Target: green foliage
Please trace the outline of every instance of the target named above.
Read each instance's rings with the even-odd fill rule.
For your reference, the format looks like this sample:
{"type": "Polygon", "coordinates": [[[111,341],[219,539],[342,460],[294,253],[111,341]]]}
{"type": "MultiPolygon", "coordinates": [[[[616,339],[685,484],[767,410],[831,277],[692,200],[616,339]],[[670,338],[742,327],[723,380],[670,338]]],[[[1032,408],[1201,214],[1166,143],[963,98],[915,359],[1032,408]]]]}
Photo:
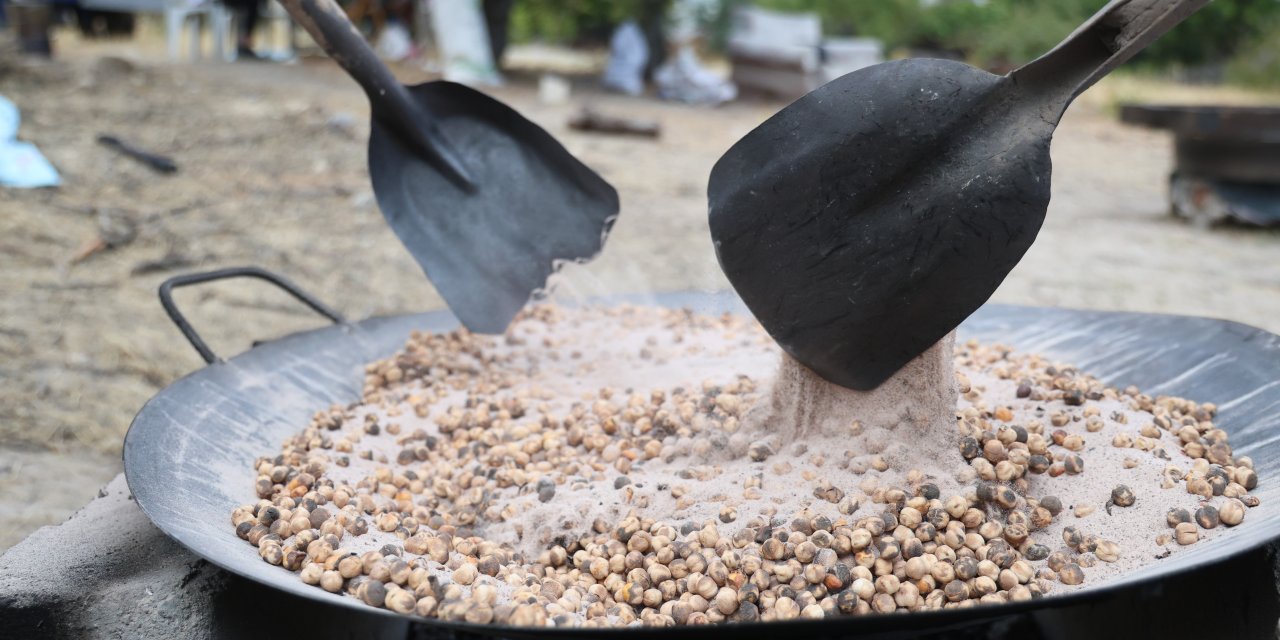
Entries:
{"type": "Polygon", "coordinates": [[[1280,24],[1276,24],[1267,34],[1255,40],[1253,44],[1242,49],[1233,58],[1226,68],[1226,77],[1228,81],[1245,86],[1263,89],[1280,89],[1280,24]]]}
{"type": "MultiPolygon", "coordinates": [[[[882,39],[888,48],[924,48],[957,51],[974,63],[989,67],[1003,67],[1028,61],[1051,48],[1105,4],[1105,0],[989,0],[975,3],[971,0],[936,0],[928,4],[917,0],[759,0],[758,6],[791,11],[813,11],[821,16],[828,35],[865,35],[882,39]]],[[[1280,26],[1280,0],[1215,0],[1144,52],[1140,61],[1148,66],[1187,65],[1221,62],[1280,26]]]]}
{"type": "MultiPolygon", "coordinates": [[[[829,0],[722,0],[722,14],[707,21],[713,45],[722,44],[729,22],[726,16],[737,6],[749,3],[774,10],[814,12],[821,17],[827,35],[858,35],[880,38],[888,49],[928,49],[952,51],[978,65],[991,68],[1005,68],[1028,61],[1053,47],[1104,4],[1105,0],[829,0]]],[[[1215,0],[1149,48],[1135,62],[1148,67],[1223,63],[1242,50],[1265,58],[1269,49],[1274,55],[1280,22],[1280,0],[1215,0]]],[[[607,40],[611,26],[624,19],[652,14],[660,0],[519,0],[513,13],[513,33],[517,39],[539,38],[564,43],[607,40]]]]}
{"type": "Polygon", "coordinates": [[[1269,36],[1275,43],[1275,31],[1280,28],[1280,0],[1215,0],[1147,49],[1140,57],[1140,61],[1149,65],[1222,63],[1241,50],[1255,46],[1269,36]]]}
{"type": "Polygon", "coordinates": [[[919,0],[833,0],[829,1],[807,0],[762,0],[753,3],[764,8],[785,11],[802,11],[816,13],[821,17],[825,32],[830,35],[856,35],[879,38],[890,48],[908,47],[953,48],[956,44],[956,35],[972,31],[987,18],[988,10],[968,0],[943,0],[933,6],[926,6],[919,0]]]}
{"type": "Polygon", "coordinates": [[[958,45],[974,62],[990,68],[1006,68],[1016,66],[1036,58],[1053,47],[1073,31],[1100,6],[1095,0],[1057,0],[1050,2],[1023,0],[992,1],[985,8],[990,12],[984,21],[965,34],[958,45]]]}
{"type": "Polygon", "coordinates": [[[663,12],[670,0],[518,0],[513,7],[510,18],[510,32],[513,41],[520,42],[538,40],[561,44],[601,43],[607,42],[614,26],[629,18],[641,20],[663,12]]]}

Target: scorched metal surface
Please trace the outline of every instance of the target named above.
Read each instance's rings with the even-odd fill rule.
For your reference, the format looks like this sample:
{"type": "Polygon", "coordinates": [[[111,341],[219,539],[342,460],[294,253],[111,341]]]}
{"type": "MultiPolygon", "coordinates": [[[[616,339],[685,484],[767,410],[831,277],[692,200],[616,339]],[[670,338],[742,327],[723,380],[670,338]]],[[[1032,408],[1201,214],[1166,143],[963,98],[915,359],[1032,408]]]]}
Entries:
{"type": "MultiPolygon", "coordinates": [[[[917,637],[925,629],[951,637],[1069,637],[1069,630],[1125,616],[1150,615],[1178,601],[1164,587],[1179,584],[1173,575],[1227,569],[1224,559],[1256,549],[1280,534],[1280,337],[1228,321],[1175,316],[987,305],[960,326],[961,337],[998,342],[1074,364],[1113,385],[1137,385],[1150,394],[1173,394],[1219,405],[1219,425],[1230,433],[1238,454],[1252,456],[1262,482],[1255,493],[1261,500],[1243,525],[1210,542],[1179,549],[1174,555],[1100,587],[1021,603],[893,616],[842,617],[828,620],[676,629],[520,629],[421,621],[425,628],[445,634],[512,638],[659,635],[682,638],[729,634],[734,640],[802,632],[805,637],[917,637]]],[[[447,312],[377,318],[290,335],[192,373],[160,392],[138,413],[125,439],[124,459],[127,481],[140,507],[160,529],[197,554],[230,571],[284,592],[370,614],[397,615],[302,583],[296,574],[263,562],[252,547],[234,535],[229,516],[235,506],[254,501],[254,458],[277,451],[282,441],[305,426],[315,410],[359,399],[365,363],[393,354],[412,330],[448,331],[458,324],[447,312]]],[[[1196,603],[1229,592],[1221,601],[1235,609],[1204,612],[1224,634],[1199,637],[1252,637],[1258,628],[1274,633],[1277,602],[1270,566],[1257,566],[1265,590],[1232,576],[1196,587],[1196,603]]],[[[666,294],[647,299],[655,304],[713,312],[746,313],[740,301],[730,295],[666,294]]],[[[1140,616],[1129,623],[1148,628],[1140,616]]]]}
{"type": "Polygon", "coordinates": [[[1034,241],[1048,210],[1051,176],[1050,142],[1060,117],[1076,96],[1205,4],[1209,0],[1112,0],[1051,52],[1001,77],[956,61],[910,58],[874,65],[840,77],[792,103],[738,141],[713,167],[708,185],[709,225],[720,266],[756,318],[785,351],[828,381],[857,390],[872,390],[945,336],[989,299],[1034,241]]]}
{"type": "Polygon", "coordinates": [[[453,311],[472,332],[499,334],[562,263],[590,261],[600,252],[620,208],[617,193],[606,181],[578,160],[545,130],[494,98],[463,85],[440,80],[407,87],[396,79],[335,0],[282,0],[282,5],[366,92],[371,108],[368,166],[375,197],[384,218],[453,311]]]}

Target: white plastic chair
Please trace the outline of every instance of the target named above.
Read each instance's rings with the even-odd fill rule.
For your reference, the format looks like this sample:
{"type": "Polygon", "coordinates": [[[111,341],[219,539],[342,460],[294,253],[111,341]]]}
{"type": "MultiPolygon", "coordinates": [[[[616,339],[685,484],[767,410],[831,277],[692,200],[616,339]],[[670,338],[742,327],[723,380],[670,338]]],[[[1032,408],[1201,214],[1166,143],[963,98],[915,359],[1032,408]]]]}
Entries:
{"type": "Polygon", "coordinates": [[[189,26],[190,54],[192,60],[198,60],[202,58],[201,25],[200,17],[206,19],[212,31],[215,59],[231,62],[236,59],[236,47],[228,45],[232,29],[232,12],[215,0],[165,0],[164,17],[166,29],[166,39],[169,59],[175,62],[179,60],[182,31],[189,26]]]}
{"type": "MultiPolygon", "coordinates": [[[[189,0],[165,0],[166,34],[169,56],[172,61],[178,61],[183,27],[190,26],[191,59],[196,60],[201,59],[200,17],[204,16],[212,30],[215,58],[228,62],[237,60],[237,48],[233,42],[238,16],[216,0],[197,0],[194,4],[189,0]]],[[[268,25],[276,20],[285,24],[283,42],[279,43],[274,42],[277,29],[269,28],[265,30],[271,39],[271,56],[276,59],[291,59],[295,53],[293,21],[280,3],[273,0],[268,2],[259,19],[268,25]]]]}

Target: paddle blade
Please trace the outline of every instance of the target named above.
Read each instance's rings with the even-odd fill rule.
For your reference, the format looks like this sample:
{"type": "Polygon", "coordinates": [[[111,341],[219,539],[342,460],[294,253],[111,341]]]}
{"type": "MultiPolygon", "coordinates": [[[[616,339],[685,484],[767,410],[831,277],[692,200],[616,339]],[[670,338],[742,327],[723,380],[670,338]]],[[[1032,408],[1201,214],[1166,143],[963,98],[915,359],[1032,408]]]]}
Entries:
{"type": "Polygon", "coordinates": [[[414,99],[422,103],[461,158],[477,188],[468,192],[446,177],[416,151],[403,144],[393,128],[374,118],[369,147],[369,168],[377,202],[388,223],[425,272],[452,311],[469,330],[480,333],[501,333],[530,298],[565,261],[587,262],[600,252],[619,209],[617,193],[607,182],[568,153],[550,134],[498,101],[465,86],[447,82],[433,82],[408,88],[414,99]]]}
{"type": "Polygon", "coordinates": [[[988,299],[1033,241],[1043,221],[1049,197],[1051,125],[1030,114],[1036,105],[1022,109],[1013,82],[953,61],[915,59],[876,65],[839,78],[791,104],[735,144],[714,166],[709,184],[710,228],[719,261],[730,282],[763,326],[790,355],[833,383],[859,390],[873,389],[952,330],[988,299]]]}

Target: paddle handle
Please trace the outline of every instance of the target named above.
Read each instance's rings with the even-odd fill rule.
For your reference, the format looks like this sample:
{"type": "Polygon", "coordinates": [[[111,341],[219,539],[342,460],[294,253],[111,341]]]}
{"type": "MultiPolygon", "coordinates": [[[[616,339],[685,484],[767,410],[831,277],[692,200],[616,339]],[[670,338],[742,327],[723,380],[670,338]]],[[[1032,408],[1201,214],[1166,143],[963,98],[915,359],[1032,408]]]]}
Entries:
{"type": "Polygon", "coordinates": [[[1050,52],[1012,72],[1012,77],[1020,84],[1035,88],[1052,88],[1051,95],[1060,107],[1054,121],[1074,98],[1178,24],[1207,4],[1211,0],[1112,0],[1050,52]]]}
{"type": "Polygon", "coordinates": [[[370,100],[374,116],[395,129],[408,145],[421,151],[429,161],[464,189],[471,190],[475,187],[458,154],[443,136],[431,115],[410,94],[407,88],[393,76],[335,0],[279,0],[292,18],[308,32],[318,44],[363,88],[370,100]]]}
{"type": "Polygon", "coordinates": [[[294,20],[307,31],[321,48],[344,68],[352,78],[358,82],[370,98],[384,96],[397,101],[402,93],[404,102],[409,102],[407,91],[378,58],[365,39],[335,0],[280,0],[282,4],[294,20]]]}

